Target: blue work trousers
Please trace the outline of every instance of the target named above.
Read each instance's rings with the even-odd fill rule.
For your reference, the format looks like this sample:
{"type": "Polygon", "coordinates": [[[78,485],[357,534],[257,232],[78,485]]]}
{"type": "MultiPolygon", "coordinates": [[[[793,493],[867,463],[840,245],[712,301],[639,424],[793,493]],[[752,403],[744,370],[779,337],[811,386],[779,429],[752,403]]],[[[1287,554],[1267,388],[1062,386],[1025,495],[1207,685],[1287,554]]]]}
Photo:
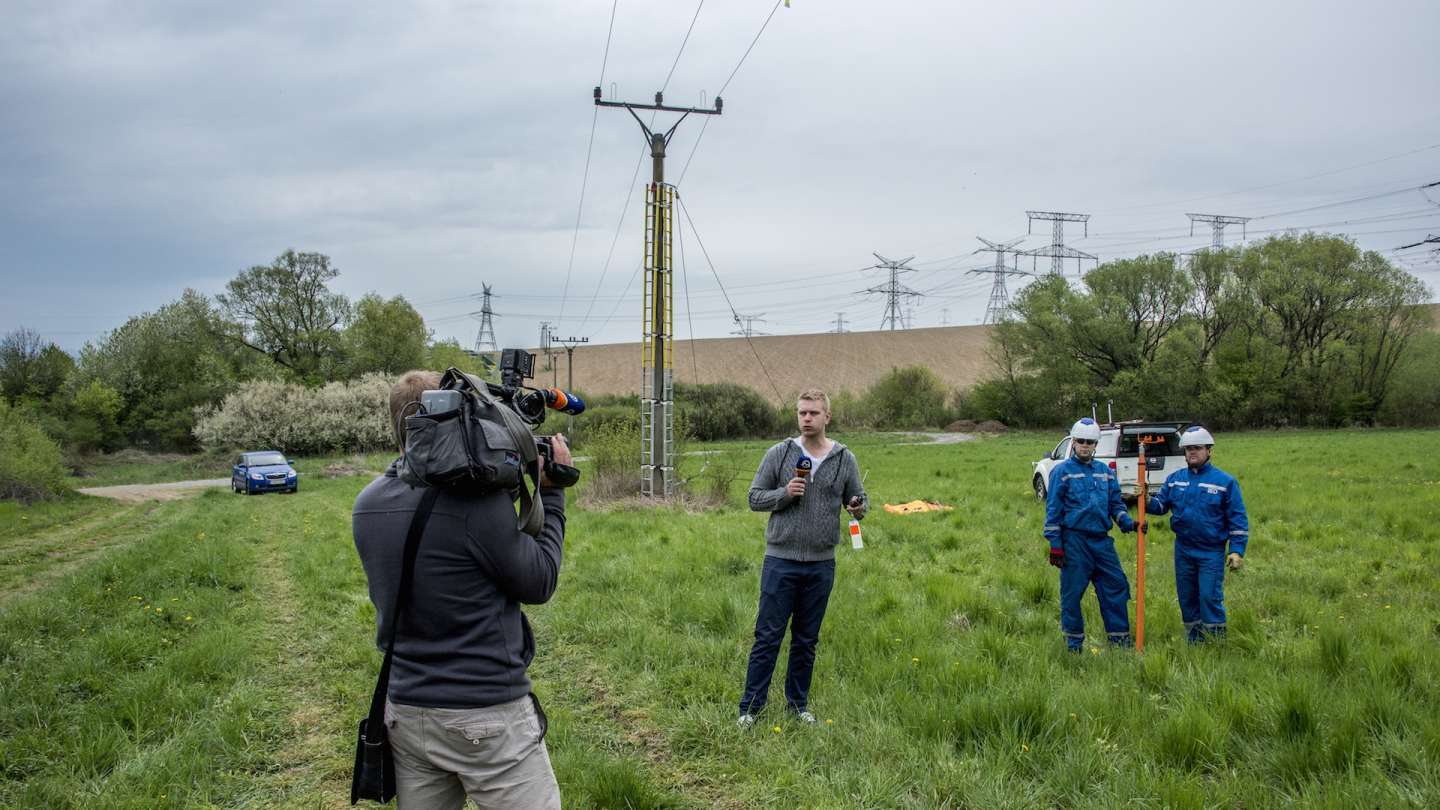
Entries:
{"type": "Polygon", "coordinates": [[[1082,650],[1085,637],[1081,600],[1088,586],[1093,583],[1103,621],[1110,643],[1124,645],[1132,644],[1128,615],[1129,585],[1110,536],[1066,531],[1062,535],[1062,547],[1065,553],[1065,562],[1060,571],[1060,629],[1070,651],[1082,650]]]}
{"type": "Polygon", "coordinates": [[[1224,604],[1225,551],[1200,549],[1177,541],[1174,547],[1174,563],[1178,601],[1188,640],[1192,642],[1202,641],[1208,636],[1224,636],[1226,632],[1226,614],[1224,604]]]}
{"type": "Polygon", "coordinates": [[[745,687],[739,706],[741,714],[757,714],[767,703],[770,684],[787,624],[790,628],[790,645],[785,687],[787,706],[796,712],[806,710],[819,635],[835,576],[835,560],[800,562],[767,556],[764,560],[754,642],[750,656],[745,687]]]}

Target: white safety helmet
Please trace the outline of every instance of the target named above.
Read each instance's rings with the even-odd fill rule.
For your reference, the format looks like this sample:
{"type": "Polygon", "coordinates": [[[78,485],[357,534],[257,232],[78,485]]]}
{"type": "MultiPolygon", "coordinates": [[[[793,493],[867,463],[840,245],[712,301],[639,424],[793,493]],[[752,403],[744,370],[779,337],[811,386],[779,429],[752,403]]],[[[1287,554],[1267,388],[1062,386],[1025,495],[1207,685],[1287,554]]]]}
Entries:
{"type": "Polygon", "coordinates": [[[1213,436],[1203,426],[1197,425],[1192,425],[1185,430],[1182,434],[1179,443],[1180,448],[1195,446],[1213,447],[1214,443],[1213,436]]]}
{"type": "Polygon", "coordinates": [[[1101,434],[1100,427],[1093,418],[1086,417],[1075,422],[1070,431],[1070,437],[1072,440],[1077,439],[1087,440],[1097,442],[1100,440],[1101,434]]]}

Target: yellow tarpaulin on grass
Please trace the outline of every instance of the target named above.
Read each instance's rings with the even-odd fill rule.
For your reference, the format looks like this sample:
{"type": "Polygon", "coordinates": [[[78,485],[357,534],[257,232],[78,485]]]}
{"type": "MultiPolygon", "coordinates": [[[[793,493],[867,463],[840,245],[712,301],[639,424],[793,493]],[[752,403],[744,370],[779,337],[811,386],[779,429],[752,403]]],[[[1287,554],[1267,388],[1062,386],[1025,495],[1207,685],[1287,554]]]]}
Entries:
{"type": "Polygon", "coordinates": [[[934,502],[926,501],[917,499],[906,503],[898,504],[885,503],[883,507],[886,512],[894,514],[910,514],[939,511],[952,511],[953,507],[934,502]]]}

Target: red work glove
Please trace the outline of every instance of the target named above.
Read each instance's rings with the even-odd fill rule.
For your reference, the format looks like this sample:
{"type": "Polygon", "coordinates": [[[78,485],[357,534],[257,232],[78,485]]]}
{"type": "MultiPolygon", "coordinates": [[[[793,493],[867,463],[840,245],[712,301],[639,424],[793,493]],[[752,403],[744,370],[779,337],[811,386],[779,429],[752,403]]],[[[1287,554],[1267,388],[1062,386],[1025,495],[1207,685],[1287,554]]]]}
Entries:
{"type": "Polygon", "coordinates": [[[1065,551],[1061,548],[1051,548],[1049,551],[1049,564],[1055,567],[1059,568],[1063,567],[1065,560],[1065,551]]]}

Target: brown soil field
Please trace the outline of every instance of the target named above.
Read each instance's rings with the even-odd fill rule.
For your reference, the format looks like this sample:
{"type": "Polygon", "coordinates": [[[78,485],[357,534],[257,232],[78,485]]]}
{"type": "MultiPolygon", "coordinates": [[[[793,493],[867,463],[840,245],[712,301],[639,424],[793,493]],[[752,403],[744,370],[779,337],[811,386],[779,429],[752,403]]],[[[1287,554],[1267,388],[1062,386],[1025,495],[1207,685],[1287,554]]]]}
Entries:
{"type": "MultiPolygon", "coordinates": [[[[734,382],[751,388],[772,400],[787,399],[804,388],[819,387],[835,394],[846,389],[858,394],[893,368],[917,365],[929,367],[948,388],[965,388],[984,378],[990,366],[986,355],[991,327],[975,325],[888,331],[813,334],[686,340],[674,341],[674,380],[683,383],[734,382]]],[[[590,395],[638,393],[641,376],[641,343],[578,346],[574,353],[574,388],[590,395]]],[[[536,348],[536,382],[566,385],[567,365],[564,351],[555,352],[552,370],[536,348]]]]}

